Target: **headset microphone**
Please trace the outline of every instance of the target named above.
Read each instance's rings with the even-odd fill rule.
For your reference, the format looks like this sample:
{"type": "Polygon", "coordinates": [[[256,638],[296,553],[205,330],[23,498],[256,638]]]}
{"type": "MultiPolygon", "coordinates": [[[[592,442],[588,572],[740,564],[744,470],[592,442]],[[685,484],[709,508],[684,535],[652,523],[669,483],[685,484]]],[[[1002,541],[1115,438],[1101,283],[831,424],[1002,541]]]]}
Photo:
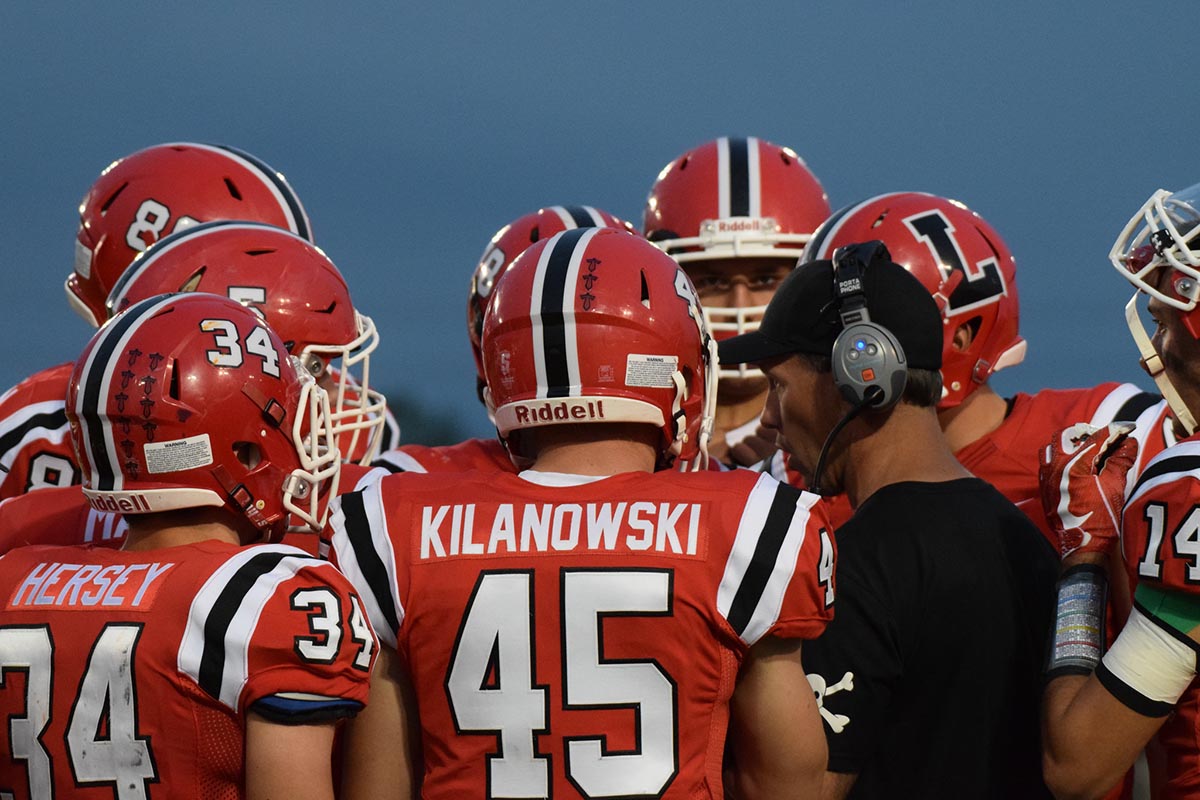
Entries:
{"type": "Polygon", "coordinates": [[[821,495],[820,484],[821,475],[828,452],[833,441],[843,428],[863,411],[877,402],[883,391],[877,387],[873,386],[868,388],[863,398],[852,406],[833,428],[827,436],[822,446],[813,474],[812,483],[808,490],[817,495],[821,495]]]}

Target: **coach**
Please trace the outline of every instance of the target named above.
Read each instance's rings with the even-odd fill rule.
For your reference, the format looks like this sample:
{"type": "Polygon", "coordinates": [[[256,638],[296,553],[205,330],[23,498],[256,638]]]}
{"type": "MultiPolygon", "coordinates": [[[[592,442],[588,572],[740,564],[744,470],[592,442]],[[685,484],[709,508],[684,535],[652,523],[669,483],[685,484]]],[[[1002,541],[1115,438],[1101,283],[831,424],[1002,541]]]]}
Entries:
{"type": "Polygon", "coordinates": [[[830,758],[822,797],[1029,798],[1048,796],[1041,779],[1038,722],[1040,675],[1050,620],[1058,561],[1031,521],[993,488],[961,467],[944,441],[934,408],[941,394],[942,323],[935,301],[916,279],[892,261],[882,242],[841,247],[833,258],[799,266],[781,285],[757,330],[720,343],[721,364],[753,363],[765,371],[771,387],[762,418],[812,489],[826,495],[846,493],[856,512],[838,531],[837,614],[823,637],[805,646],[805,662],[826,726],[830,758]]]}

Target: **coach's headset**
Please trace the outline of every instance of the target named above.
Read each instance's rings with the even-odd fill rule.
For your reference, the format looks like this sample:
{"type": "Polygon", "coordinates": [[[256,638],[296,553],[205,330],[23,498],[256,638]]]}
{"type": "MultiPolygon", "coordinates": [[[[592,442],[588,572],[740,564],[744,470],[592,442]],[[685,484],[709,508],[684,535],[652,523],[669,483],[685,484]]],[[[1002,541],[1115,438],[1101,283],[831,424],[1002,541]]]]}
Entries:
{"type": "Polygon", "coordinates": [[[864,406],[876,410],[887,410],[899,401],[907,382],[908,370],[902,346],[890,331],[870,318],[864,284],[864,272],[877,263],[892,261],[889,252],[881,240],[851,244],[836,249],[833,258],[834,294],[842,328],[833,345],[831,357],[834,382],[845,399],[854,406],[864,406]]]}
{"type": "Polygon", "coordinates": [[[833,380],[842,395],[852,406],[827,435],[814,470],[811,491],[820,494],[819,482],[830,446],[837,435],[847,424],[865,410],[886,411],[898,402],[907,383],[908,369],[902,346],[888,328],[870,320],[863,275],[873,264],[891,261],[890,254],[881,240],[842,246],[833,255],[834,299],[842,328],[833,345],[831,355],[833,380]]]}

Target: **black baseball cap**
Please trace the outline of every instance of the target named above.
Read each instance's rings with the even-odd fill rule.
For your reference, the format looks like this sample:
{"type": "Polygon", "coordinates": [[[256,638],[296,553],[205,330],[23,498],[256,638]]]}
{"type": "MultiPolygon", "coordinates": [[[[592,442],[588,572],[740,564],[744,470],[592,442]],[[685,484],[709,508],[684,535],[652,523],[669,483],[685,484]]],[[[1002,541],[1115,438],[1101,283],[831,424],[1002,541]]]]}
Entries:
{"type": "MultiPolygon", "coordinates": [[[[724,366],[745,363],[755,363],[795,353],[831,356],[834,342],[842,327],[834,284],[834,269],[832,260],[818,260],[797,266],[782,282],[766,309],[758,330],[719,341],[719,361],[724,366]]],[[[888,329],[901,344],[908,367],[938,371],[942,364],[943,321],[935,300],[918,280],[901,266],[889,260],[877,259],[863,270],[864,296],[871,321],[888,329]]]]}

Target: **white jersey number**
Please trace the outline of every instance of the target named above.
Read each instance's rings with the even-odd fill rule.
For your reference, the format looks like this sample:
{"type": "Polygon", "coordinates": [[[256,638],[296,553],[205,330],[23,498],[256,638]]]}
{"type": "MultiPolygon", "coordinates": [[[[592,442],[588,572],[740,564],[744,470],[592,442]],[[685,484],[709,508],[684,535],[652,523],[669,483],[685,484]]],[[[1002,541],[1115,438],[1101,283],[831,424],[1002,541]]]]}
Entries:
{"type": "MultiPolygon", "coordinates": [[[[139,800],[148,796],[147,784],[159,779],[148,739],[137,734],[137,696],[133,671],[134,653],[142,625],[113,623],[105,626],[94,644],[68,720],[66,742],[72,772],[78,785],[110,784],[117,800],[139,800]]],[[[47,626],[15,627],[0,628],[0,679],[8,671],[25,671],[26,716],[9,718],[12,758],[26,762],[31,797],[50,798],[54,797],[49,754],[42,741],[50,716],[53,669],[53,643],[47,626]]]]}
{"type": "MultiPolygon", "coordinates": [[[[630,752],[608,752],[602,730],[596,736],[573,738],[566,742],[566,776],[584,797],[660,796],[677,773],[677,686],[654,660],[619,660],[603,658],[603,620],[616,616],[663,616],[672,614],[672,576],[670,570],[642,570],[563,570],[559,601],[562,610],[563,686],[563,708],[625,707],[635,709],[638,748],[630,752]]],[[[488,760],[490,798],[537,798],[550,796],[550,760],[537,752],[536,737],[549,731],[548,702],[550,687],[535,683],[533,575],[529,572],[484,572],[479,578],[462,622],[447,677],[447,690],[458,731],[496,736],[500,748],[488,760]]]]}

